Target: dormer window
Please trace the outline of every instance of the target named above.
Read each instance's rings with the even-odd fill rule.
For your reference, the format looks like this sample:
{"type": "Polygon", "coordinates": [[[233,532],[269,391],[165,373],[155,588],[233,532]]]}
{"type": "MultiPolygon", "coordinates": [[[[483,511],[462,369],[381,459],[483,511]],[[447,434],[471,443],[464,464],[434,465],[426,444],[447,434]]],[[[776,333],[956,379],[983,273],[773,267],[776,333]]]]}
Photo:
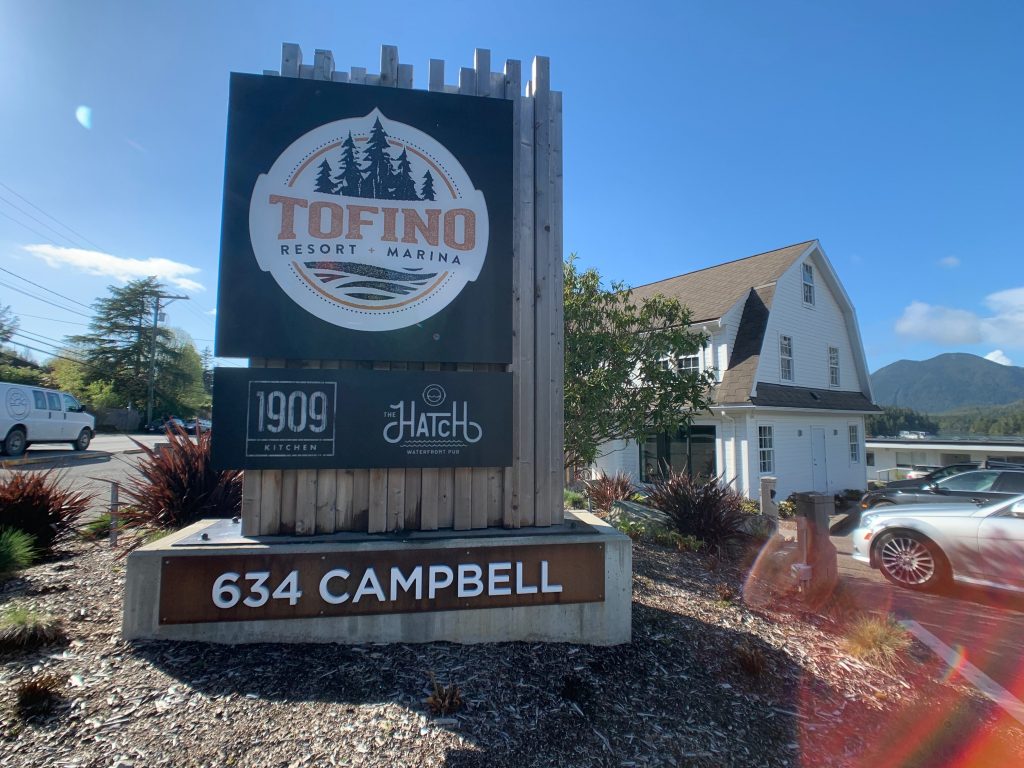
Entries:
{"type": "Polygon", "coordinates": [[[812,264],[804,263],[802,266],[803,282],[802,286],[803,294],[803,303],[808,306],[815,306],[815,300],[814,270],[812,264]]]}
{"type": "Polygon", "coordinates": [[[793,346],[791,336],[780,335],[780,379],[784,381],[793,381],[793,346]]]}

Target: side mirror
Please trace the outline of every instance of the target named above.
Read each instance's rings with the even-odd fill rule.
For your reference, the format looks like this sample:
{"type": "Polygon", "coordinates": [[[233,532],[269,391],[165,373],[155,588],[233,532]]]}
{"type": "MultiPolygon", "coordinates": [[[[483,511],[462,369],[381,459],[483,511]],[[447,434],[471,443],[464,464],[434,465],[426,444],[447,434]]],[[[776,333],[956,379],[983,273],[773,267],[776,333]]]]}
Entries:
{"type": "Polygon", "coordinates": [[[1019,518],[1024,518],[1024,499],[1015,503],[1011,508],[1010,512],[1012,516],[1019,518]]]}

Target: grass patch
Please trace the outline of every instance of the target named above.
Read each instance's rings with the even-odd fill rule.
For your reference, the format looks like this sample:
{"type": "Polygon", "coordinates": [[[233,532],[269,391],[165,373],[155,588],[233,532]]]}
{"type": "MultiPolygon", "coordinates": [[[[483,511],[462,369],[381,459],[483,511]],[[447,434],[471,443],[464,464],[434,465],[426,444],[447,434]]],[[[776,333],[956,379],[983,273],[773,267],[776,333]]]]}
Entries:
{"type": "Polygon", "coordinates": [[[586,502],[586,498],[583,493],[568,489],[563,490],[563,500],[565,508],[576,509],[581,509],[585,508],[586,502]]]}
{"type": "Polygon", "coordinates": [[[845,645],[850,654],[865,661],[888,667],[894,666],[900,654],[910,643],[910,633],[891,616],[880,617],[862,614],[851,622],[846,632],[845,645]]]}
{"type": "Polygon", "coordinates": [[[61,621],[51,616],[43,614],[21,605],[12,605],[5,609],[0,616],[0,651],[10,651],[27,650],[50,644],[64,641],[66,637],[61,621]]]}
{"type": "Polygon", "coordinates": [[[112,516],[108,513],[103,513],[98,517],[85,525],[79,530],[81,536],[86,539],[91,540],[101,540],[109,537],[112,523],[112,516]]]}
{"type": "Polygon", "coordinates": [[[64,680],[62,676],[54,673],[49,673],[36,676],[20,683],[15,686],[15,712],[22,720],[48,714],[61,699],[60,693],[64,680]]]}
{"type": "Polygon", "coordinates": [[[34,537],[24,531],[8,528],[0,528],[0,579],[30,566],[37,556],[34,537]]]}

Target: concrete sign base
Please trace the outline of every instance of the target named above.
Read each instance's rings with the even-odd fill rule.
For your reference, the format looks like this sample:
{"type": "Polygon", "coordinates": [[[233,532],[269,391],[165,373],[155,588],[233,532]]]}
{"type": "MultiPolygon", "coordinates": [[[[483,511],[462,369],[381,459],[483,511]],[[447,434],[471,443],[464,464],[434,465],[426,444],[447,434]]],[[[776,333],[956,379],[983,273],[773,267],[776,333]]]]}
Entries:
{"type": "Polygon", "coordinates": [[[208,519],[139,549],[128,556],[123,627],[124,639],[161,639],[234,644],[264,642],[451,642],[468,643],[521,641],[613,645],[631,641],[632,541],[593,515],[568,512],[564,524],[555,529],[408,532],[385,535],[337,534],[315,537],[241,537],[237,522],[208,519]]]}

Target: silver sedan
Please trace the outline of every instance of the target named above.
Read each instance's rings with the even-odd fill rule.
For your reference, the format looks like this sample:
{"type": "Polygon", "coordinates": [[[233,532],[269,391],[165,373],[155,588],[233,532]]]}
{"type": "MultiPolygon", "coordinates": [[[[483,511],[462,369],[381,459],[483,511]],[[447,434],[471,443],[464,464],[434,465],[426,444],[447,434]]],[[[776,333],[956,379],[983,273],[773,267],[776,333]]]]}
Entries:
{"type": "Polygon", "coordinates": [[[936,589],[952,581],[978,586],[994,587],[1024,592],[1024,495],[979,506],[973,503],[915,504],[866,512],[861,518],[860,527],[853,532],[853,558],[880,570],[887,580],[899,586],[923,591],[936,589]]]}

